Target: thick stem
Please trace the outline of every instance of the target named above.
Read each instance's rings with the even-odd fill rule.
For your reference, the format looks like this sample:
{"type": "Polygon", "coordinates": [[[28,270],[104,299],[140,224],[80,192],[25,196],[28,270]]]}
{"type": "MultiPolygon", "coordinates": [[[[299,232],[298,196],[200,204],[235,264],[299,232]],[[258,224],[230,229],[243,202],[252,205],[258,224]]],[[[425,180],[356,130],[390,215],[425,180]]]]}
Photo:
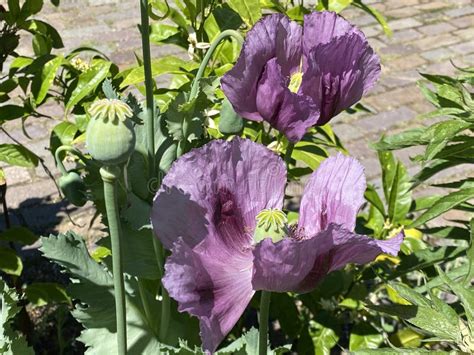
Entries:
{"type": "Polygon", "coordinates": [[[268,333],[269,313],[269,309],[271,296],[271,292],[267,291],[262,291],[261,294],[260,306],[259,329],[259,355],[267,355],[268,333]]]}
{"type": "Polygon", "coordinates": [[[286,152],[285,157],[284,159],[287,166],[288,168],[291,162],[291,159],[294,148],[294,144],[289,142],[287,148],[286,152]]]}
{"type": "Polygon", "coordinates": [[[195,78],[192,85],[189,100],[191,100],[197,95],[199,86],[199,82],[203,75],[208,63],[214,52],[222,40],[228,37],[233,37],[239,44],[243,44],[243,38],[238,31],[231,30],[225,30],[213,41],[201,63],[195,78]]]}
{"type": "Polygon", "coordinates": [[[145,124],[147,127],[147,149],[149,161],[150,172],[149,176],[151,178],[155,176],[155,145],[154,114],[153,81],[151,65],[150,42],[148,8],[148,0],[140,0],[141,20],[141,33],[143,53],[143,61],[145,78],[146,100],[146,117],[145,124]]]}
{"type": "MultiPolygon", "coordinates": [[[[146,114],[147,136],[147,149],[150,169],[149,174],[150,178],[156,177],[155,164],[155,138],[154,115],[153,80],[151,66],[150,41],[149,36],[148,0],[140,0],[141,20],[141,31],[143,54],[143,61],[145,78],[146,98],[146,106],[147,110],[146,114]]],[[[169,319],[169,298],[165,289],[161,286],[163,298],[162,310],[159,333],[162,341],[165,339],[168,327],[169,319]]],[[[163,273],[164,254],[161,246],[154,236],[152,236],[157,261],[162,277],[163,273]]]]}
{"type": "Polygon", "coordinates": [[[109,229],[109,233],[111,237],[112,257],[113,268],[114,290],[116,310],[117,339],[118,351],[118,355],[125,355],[127,351],[126,313],[125,296],[122,261],[122,254],[120,242],[121,240],[121,229],[118,211],[117,192],[117,180],[120,175],[120,171],[118,167],[101,167],[100,172],[104,185],[104,195],[107,214],[107,218],[109,229]]]}

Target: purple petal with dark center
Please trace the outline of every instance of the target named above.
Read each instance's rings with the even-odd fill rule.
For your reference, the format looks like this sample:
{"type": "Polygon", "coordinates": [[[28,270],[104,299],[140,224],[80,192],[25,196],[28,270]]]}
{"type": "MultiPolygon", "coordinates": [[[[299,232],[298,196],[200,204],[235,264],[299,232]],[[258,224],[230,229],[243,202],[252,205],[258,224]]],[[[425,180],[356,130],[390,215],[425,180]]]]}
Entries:
{"type": "Polygon", "coordinates": [[[301,55],[301,27],[297,24],[292,22],[282,14],[273,14],[264,17],[248,32],[238,60],[232,69],[224,75],[221,81],[222,89],[236,111],[245,118],[257,121],[264,119],[257,109],[256,101],[257,85],[266,64],[271,58],[276,58],[286,76],[297,69],[300,63],[301,55]]]}
{"type": "Polygon", "coordinates": [[[291,142],[296,143],[303,137],[309,127],[313,126],[317,121],[319,116],[319,112],[310,98],[303,95],[292,93],[288,88],[288,78],[282,75],[281,68],[277,62],[277,58],[273,58],[267,64],[258,85],[256,100],[257,108],[262,117],[273,127],[284,134],[291,142]]]}
{"type": "Polygon", "coordinates": [[[256,215],[262,210],[268,208],[282,209],[286,176],[286,169],[282,159],[263,146],[246,139],[236,138],[230,142],[215,140],[184,155],[175,162],[163,181],[162,186],[155,197],[152,212],[152,223],[155,234],[163,243],[166,248],[170,249],[179,236],[192,248],[208,236],[217,236],[226,242],[231,248],[240,249],[251,244],[256,215]]]}
{"type": "Polygon", "coordinates": [[[173,246],[172,254],[167,260],[165,267],[166,272],[163,283],[169,293],[179,304],[178,309],[181,313],[185,311],[199,318],[203,348],[209,352],[214,352],[219,344],[233,327],[245,310],[254,293],[251,283],[252,265],[251,251],[229,255],[225,246],[220,246],[219,243],[212,245],[211,239],[205,240],[202,245],[192,249],[181,239],[173,246]]]}
{"type": "Polygon", "coordinates": [[[364,195],[366,184],[363,168],[358,161],[353,158],[345,156],[339,153],[337,156],[329,158],[322,162],[318,169],[312,174],[304,190],[301,203],[298,226],[303,229],[306,236],[311,237],[324,230],[332,223],[340,225],[349,231],[353,231],[355,227],[356,216],[360,208],[364,201],[364,195]]]}

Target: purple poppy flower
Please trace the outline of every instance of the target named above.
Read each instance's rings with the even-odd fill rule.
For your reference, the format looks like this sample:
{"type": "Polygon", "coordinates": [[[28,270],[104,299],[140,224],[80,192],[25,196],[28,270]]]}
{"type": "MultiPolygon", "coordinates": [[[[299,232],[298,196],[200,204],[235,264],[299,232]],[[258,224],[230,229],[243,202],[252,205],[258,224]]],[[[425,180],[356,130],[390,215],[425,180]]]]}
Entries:
{"type": "Polygon", "coordinates": [[[236,138],[230,142],[217,140],[184,155],[173,164],[154,200],[152,222],[155,234],[172,253],[166,262],[163,283],[169,294],[179,303],[179,311],[185,311],[199,318],[204,349],[213,352],[239,319],[256,290],[308,292],[329,272],[342,268],[348,263],[368,263],[382,253],[397,254],[403,238],[403,233],[384,242],[354,233],[356,215],[362,203],[366,185],[362,166],[354,159],[340,155],[325,160],[311,177],[304,191],[298,224],[290,227],[282,240],[275,242],[268,238],[256,243],[253,237],[256,227],[256,218],[262,210],[282,209],[286,182],[286,169],[282,159],[263,146],[248,140],[236,138]]]}
{"type": "Polygon", "coordinates": [[[323,125],[340,112],[356,103],[374,85],[380,74],[380,63],[378,57],[369,45],[363,33],[336,13],[324,11],[305,15],[303,27],[281,14],[272,14],[261,19],[248,33],[239,58],[233,69],[224,75],[221,81],[222,89],[236,111],[245,118],[256,121],[266,120],[271,126],[284,133],[291,142],[295,143],[301,139],[309,127],[316,125],[323,125]]]}

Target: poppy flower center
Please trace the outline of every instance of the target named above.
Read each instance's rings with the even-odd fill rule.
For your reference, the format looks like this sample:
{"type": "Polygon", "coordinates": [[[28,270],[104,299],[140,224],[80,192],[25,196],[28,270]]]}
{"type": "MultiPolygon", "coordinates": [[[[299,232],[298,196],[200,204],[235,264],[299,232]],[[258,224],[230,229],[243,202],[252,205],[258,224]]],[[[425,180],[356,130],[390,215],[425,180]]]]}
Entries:
{"type": "Polygon", "coordinates": [[[288,87],[289,90],[294,93],[297,93],[300,87],[302,82],[303,74],[301,71],[297,71],[290,76],[290,81],[288,87]]]}
{"type": "Polygon", "coordinates": [[[277,242],[281,240],[288,234],[287,223],[287,218],[286,214],[282,211],[278,209],[271,209],[264,209],[257,215],[256,219],[257,223],[254,234],[254,241],[257,243],[261,241],[266,238],[271,238],[273,242],[277,242]]]}

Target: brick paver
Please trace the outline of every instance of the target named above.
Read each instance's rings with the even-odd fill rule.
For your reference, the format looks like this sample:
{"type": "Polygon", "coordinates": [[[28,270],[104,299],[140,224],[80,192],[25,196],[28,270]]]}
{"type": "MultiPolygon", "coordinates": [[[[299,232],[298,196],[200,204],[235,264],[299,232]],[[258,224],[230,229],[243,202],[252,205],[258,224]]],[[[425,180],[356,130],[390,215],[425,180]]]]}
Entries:
{"type": "MultiPolygon", "coordinates": [[[[385,36],[373,18],[360,10],[349,8],[341,14],[363,29],[372,45],[380,55],[383,68],[380,82],[363,101],[374,113],[349,115],[344,113],[332,121],[334,128],[348,148],[366,167],[369,180],[378,182],[379,169],[375,153],[368,148],[368,143],[375,140],[383,133],[397,132],[409,127],[422,126],[428,123],[416,119],[417,114],[426,112],[432,108],[423,98],[416,86],[419,72],[438,72],[452,75],[455,71],[448,60],[452,60],[459,66],[474,65],[474,8],[472,0],[443,0],[439,1],[419,0],[393,0],[379,1],[365,0],[385,15],[394,33],[391,39],[385,36]]],[[[139,2],[135,0],[62,0],[58,10],[48,5],[41,16],[60,31],[67,50],[84,45],[96,47],[105,53],[123,69],[134,63],[134,51],[140,51],[140,39],[136,25],[139,20],[139,2]]],[[[13,213],[13,220],[19,223],[25,223],[39,232],[54,230],[64,231],[72,226],[66,216],[67,211],[81,227],[73,227],[84,233],[88,231],[88,224],[93,211],[91,206],[79,209],[68,208],[60,199],[55,186],[41,168],[30,170],[10,167],[5,170],[9,184],[8,201],[13,213]]],[[[7,126],[13,137],[33,148],[44,160],[45,164],[53,173],[57,174],[51,155],[46,149],[49,143],[47,133],[53,121],[29,119],[26,129],[33,140],[26,139],[19,127],[7,126]]],[[[409,160],[410,156],[420,153],[419,147],[398,152],[399,157],[408,165],[411,172],[416,172],[416,165],[409,160]]],[[[178,47],[161,47],[153,46],[153,56],[183,53],[178,47]]],[[[442,176],[445,180],[474,173],[461,166],[442,176]]],[[[47,108],[48,114],[58,118],[62,116],[62,112],[52,105],[47,108]]],[[[10,140],[0,131],[0,142],[10,140]]],[[[94,229],[88,233],[96,233],[98,229],[94,229]]]]}

